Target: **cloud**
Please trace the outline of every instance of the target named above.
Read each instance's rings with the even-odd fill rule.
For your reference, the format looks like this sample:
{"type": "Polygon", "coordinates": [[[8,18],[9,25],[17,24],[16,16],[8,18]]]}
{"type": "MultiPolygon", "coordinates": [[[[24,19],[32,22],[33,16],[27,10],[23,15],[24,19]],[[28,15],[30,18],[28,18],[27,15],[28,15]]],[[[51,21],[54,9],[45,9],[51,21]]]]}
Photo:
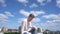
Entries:
{"type": "Polygon", "coordinates": [[[32,23],[36,23],[40,22],[40,18],[34,18],[32,21],[32,23]]]}
{"type": "Polygon", "coordinates": [[[60,8],[60,0],[56,0],[56,6],[60,8]]]}
{"type": "Polygon", "coordinates": [[[42,3],[46,0],[36,0],[40,3],[42,3]]]}
{"type": "Polygon", "coordinates": [[[24,15],[25,16],[29,16],[30,13],[32,13],[36,16],[43,14],[45,14],[45,12],[43,10],[39,11],[32,11],[28,12],[23,9],[19,11],[19,13],[24,15]]]}
{"type": "Polygon", "coordinates": [[[50,22],[58,22],[56,23],[60,22],[60,14],[51,14],[43,16],[44,18],[49,19],[54,19],[51,21],[47,21],[50,22]]]}
{"type": "Polygon", "coordinates": [[[17,22],[18,20],[18,23],[22,23],[23,20],[27,18],[18,18],[17,22]]]}
{"type": "Polygon", "coordinates": [[[60,25],[60,23],[59,21],[51,20],[50,22],[48,19],[48,21],[44,23],[41,23],[38,25],[44,29],[48,29],[51,30],[55,29],[53,30],[58,30],[57,26],[58,28],[59,26],[57,25],[60,25]],[[58,21],[59,23],[57,23],[58,21]]]}
{"type": "Polygon", "coordinates": [[[28,3],[28,1],[26,0],[17,0],[20,2],[26,4],[24,3],[28,3]]]}
{"type": "Polygon", "coordinates": [[[47,0],[47,2],[51,2],[53,0],[47,0]]]}
{"type": "Polygon", "coordinates": [[[48,19],[45,23],[40,23],[40,26],[44,28],[49,29],[51,28],[53,30],[56,26],[56,29],[55,30],[59,29],[57,27],[59,27],[60,23],[60,14],[48,14],[50,15],[45,15],[41,17],[48,19]]]}
{"type": "Polygon", "coordinates": [[[14,17],[14,16],[11,12],[7,11],[5,12],[6,16],[14,17]]]}
{"type": "Polygon", "coordinates": [[[55,26],[59,24],[60,24],[60,20],[52,20],[50,21],[46,21],[48,22],[44,25],[51,26],[55,26]]]}
{"type": "Polygon", "coordinates": [[[60,19],[60,14],[51,14],[47,15],[41,16],[47,19],[60,19]]]}
{"type": "Polygon", "coordinates": [[[22,8],[19,12],[19,13],[24,15],[25,16],[29,16],[27,15],[31,14],[23,9],[22,8]]]}
{"type": "Polygon", "coordinates": [[[56,23],[60,23],[60,19],[58,20],[54,20],[51,22],[56,23]]]}
{"type": "Polygon", "coordinates": [[[60,24],[60,20],[51,20],[49,21],[48,19],[47,23],[49,23],[60,24]]]}
{"type": "Polygon", "coordinates": [[[42,3],[46,0],[37,0],[38,3],[40,3],[40,5],[45,5],[45,3],[42,3]]]}
{"type": "Polygon", "coordinates": [[[8,21],[9,17],[13,17],[15,16],[10,13],[11,12],[6,12],[3,14],[4,13],[0,13],[0,24],[6,24],[8,21]]]}
{"type": "Polygon", "coordinates": [[[3,25],[7,23],[9,22],[7,21],[9,20],[5,19],[0,18],[0,24],[4,24],[3,25]]]}
{"type": "Polygon", "coordinates": [[[45,23],[41,23],[40,26],[45,27],[55,26],[55,23],[50,23],[52,22],[48,23],[49,22],[45,23]]]}
{"type": "Polygon", "coordinates": [[[9,18],[4,14],[0,14],[0,18],[9,18]]]}
{"type": "Polygon", "coordinates": [[[53,0],[37,0],[38,4],[39,2],[41,6],[43,6],[52,1],[53,0]]]}
{"type": "Polygon", "coordinates": [[[38,5],[34,3],[28,7],[33,8],[39,7],[38,6],[38,5]]]}
{"type": "Polygon", "coordinates": [[[27,6],[28,0],[16,0],[21,3],[25,6],[27,6]]]}
{"type": "Polygon", "coordinates": [[[6,6],[5,0],[0,0],[0,2],[2,5],[2,7],[6,7],[7,5],[6,6]]]}
{"type": "Polygon", "coordinates": [[[8,22],[7,20],[8,18],[9,17],[4,14],[0,14],[0,24],[4,24],[8,22]]]}

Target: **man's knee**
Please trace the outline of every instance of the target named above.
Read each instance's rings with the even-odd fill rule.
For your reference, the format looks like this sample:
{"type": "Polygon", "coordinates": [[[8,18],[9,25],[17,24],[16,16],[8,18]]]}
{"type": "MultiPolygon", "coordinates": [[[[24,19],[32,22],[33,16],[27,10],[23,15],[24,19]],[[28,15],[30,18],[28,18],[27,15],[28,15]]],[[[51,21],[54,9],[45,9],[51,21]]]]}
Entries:
{"type": "Polygon", "coordinates": [[[29,32],[34,32],[36,30],[33,26],[29,32]]]}
{"type": "Polygon", "coordinates": [[[30,34],[32,33],[26,32],[23,33],[26,34],[30,34]]]}
{"type": "Polygon", "coordinates": [[[30,31],[28,31],[32,34],[36,34],[37,32],[36,28],[32,27],[30,31]]]}

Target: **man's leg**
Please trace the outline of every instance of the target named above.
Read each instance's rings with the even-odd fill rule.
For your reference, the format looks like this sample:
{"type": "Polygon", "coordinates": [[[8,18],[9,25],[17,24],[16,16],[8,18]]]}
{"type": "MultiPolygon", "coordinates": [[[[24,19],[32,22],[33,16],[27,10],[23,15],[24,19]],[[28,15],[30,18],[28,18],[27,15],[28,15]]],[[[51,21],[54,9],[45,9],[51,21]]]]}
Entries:
{"type": "Polygon", "coordinates": [[[27,32],[23,33],[26,34],[27,34],[27,32]]]}
{"type": "Polygon", "coordinates": [[[30,34],[32,33],[26,32],[23,33],[26,34],[30,34]]]}
{"type": "Polygon", "coordinates": [[[37,32],[35,28],[33,26],[29,32],[32,34],[37,34],[37,32]]]}

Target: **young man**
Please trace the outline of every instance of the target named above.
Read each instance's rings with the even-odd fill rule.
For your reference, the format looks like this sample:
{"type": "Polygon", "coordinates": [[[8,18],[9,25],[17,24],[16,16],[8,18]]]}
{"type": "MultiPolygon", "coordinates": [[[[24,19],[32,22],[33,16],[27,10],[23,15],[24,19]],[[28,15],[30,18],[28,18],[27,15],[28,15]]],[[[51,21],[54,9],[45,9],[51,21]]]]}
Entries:
{"type": "Polygon", "coordinates": [[[36,28],[32,27],[31,22],[31,21],[35,16],[32,14],[30,14],[27,19],[24,19],[22,23],[22,25],[21,34],[26,34],[30,32],[31,34],[35,33],[36,28]]]}

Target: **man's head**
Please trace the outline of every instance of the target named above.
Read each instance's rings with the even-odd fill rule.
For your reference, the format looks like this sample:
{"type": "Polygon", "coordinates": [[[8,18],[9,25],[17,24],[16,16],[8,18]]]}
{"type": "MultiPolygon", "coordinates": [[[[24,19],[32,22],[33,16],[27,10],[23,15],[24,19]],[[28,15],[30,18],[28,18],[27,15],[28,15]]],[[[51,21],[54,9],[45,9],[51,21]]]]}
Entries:
{"type": "Polygon", "coordinates": [[[34,14],[30,14],[28,17],[28,22],[29,22],[35,17],[34,14]]]}

